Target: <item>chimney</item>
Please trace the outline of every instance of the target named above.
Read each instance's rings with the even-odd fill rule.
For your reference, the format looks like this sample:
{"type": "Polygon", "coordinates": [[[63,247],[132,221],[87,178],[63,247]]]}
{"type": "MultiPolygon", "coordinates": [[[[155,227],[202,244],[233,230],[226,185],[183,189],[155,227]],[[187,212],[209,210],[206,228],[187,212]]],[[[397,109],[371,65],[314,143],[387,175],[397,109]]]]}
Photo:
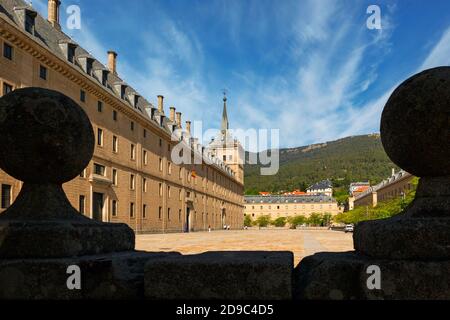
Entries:
{"type": "Polygon", "coordinates": [[[186,121],[186,130],[189,135],[191,134],[191,121],[186,121]]]}
{"type": "Polygon", "coordinates": [[[171,108],[170,106],[170,120],[173,122],[175,122],[175,112],[176,108],[172,106],[171,108]]]}
{"type": "Polygon", "coordinates": [[[59,10],[61,2],[60,0],[48,0],[48,20],[52,26],[61,31],[61,27],[59,23],[59,10]]]}
{"type": "Polygon", "coordinates": [[[181,117],[182,113],[180,112],[176,112],[176,122],[178,127],[180,128],[182,127],[181,122],[181,117]]]}
{"type": "Polygon", "coordinates": [[[158,110],[160,113],[164,113],[164,108],[163,103],[164,97],[161,95],[159,95],[157,96],[158,100],[158,110]]]}
{"type": "Polygon", "coordinates": [[[111,51],[108,51],[108,68],[112,74],[117,75],[116,67],[117,63],[117,53],[113,51],[109,50],[111,51]]]}

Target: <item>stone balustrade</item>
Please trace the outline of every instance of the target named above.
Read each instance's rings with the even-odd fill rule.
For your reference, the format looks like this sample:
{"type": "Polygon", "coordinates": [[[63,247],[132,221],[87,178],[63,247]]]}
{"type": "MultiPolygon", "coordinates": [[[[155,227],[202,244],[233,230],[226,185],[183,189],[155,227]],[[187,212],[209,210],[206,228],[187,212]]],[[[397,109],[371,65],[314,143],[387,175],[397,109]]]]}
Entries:
{"type": "Polygon", "coordinates": [[[421,178],[414,202],[402,213],[390,219],[363,222],[357,225],[354,235],[355,251],[344,253],[320,253],[307,257],[294,269],[292,252],[209,252],[204,254],[183,256],[178,253],[139,252],[134,250],[135,239],[132,230],[126,225],[93,221],[78,213],[70,204],[60,186],[75,177],[85,168],[92,156],[94,145],[93,129],[84,111],[71,99],[58,92],[39,88],[18,89],[0,98],[0,144],[12,148],[2,148],[0,155],[0,167],[10,175],[25,182],[15,203],[0,216],[0,299],[274,299],[450,299],[450,67],[440,67],[422,72],[405,81],[394,92],[385,106],[381,121],[381,135],[384,148],[392,161],[405,170],[421,178]],[[68,285],[72,266],[80,270],[81,286],[74,288],[68,285]],[[376,270],[382,275],[380,287],[368,285],[369,270],[376,270]]]}

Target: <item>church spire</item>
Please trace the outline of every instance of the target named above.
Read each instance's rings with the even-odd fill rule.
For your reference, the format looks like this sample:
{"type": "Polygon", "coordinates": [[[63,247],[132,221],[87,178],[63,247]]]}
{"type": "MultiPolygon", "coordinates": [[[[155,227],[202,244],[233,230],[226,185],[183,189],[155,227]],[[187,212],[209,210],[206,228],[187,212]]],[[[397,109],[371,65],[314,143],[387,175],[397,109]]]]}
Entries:
{"type": "Polygon", "coordinates": [[[226,91],[224,91],[224,96],[223,100],[224,104],[223,107],[223,111],[221,125],[221,130],[223,133],[227,131],[229,128],[228,118],[227,114],[226,103],[227,102],[226,91]]]}

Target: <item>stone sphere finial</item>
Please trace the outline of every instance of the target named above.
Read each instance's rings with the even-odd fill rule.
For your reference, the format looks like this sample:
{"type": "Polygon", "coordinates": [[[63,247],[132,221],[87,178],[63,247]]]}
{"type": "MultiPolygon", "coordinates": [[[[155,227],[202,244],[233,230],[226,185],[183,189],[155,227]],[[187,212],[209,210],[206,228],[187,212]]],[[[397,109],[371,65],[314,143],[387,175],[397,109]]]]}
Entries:
{"type": "Polygon", "coordinates": [[[426,70],[404,81],[391,95],[382,113],[380,132],[383,146],[390,159],[400,167],[410,173],[420,177],[450,176],[450,170],[449,162],[450,158],[450,67],[438,67],[426,70]]]}
{"type": "Polygon", "coordinates": [[[55,183],[59,184],[69,181],[77,176],[88,164],[92,157],[95,143],[93,129],[87,115],[78,104],[68,97],[56,91],[40,88],[26,88],[16,90],[6,95],[0,99],[0,144],[2,148],[0,155],[0,167],[10,175],[25,182],[36,183],[55,183]]]}

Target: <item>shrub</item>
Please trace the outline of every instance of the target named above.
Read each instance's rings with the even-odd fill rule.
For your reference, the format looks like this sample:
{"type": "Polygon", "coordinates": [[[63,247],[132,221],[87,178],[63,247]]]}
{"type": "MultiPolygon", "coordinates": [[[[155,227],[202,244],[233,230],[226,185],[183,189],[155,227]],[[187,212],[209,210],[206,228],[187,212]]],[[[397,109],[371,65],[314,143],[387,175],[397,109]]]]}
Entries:
{"type": "Polygon", "coordinates": [[[284,227],[286,224],[286,218],[284,217],[278,217],[278,218],[273,221],[272,220],[272,225],[274,225],[276,227],[284,227]]]}
{"type": "Polygon", "coordinates": [[[301,216],[297,216],[289,217],[288,221],[291,226],[291,228],[295,229],[296,227],[305,223],[306,223],[306,217],[299,215],[301,216]]]}
{"type": "Polygon", "coordinates": [[[244,226],[249,227],[250,227],[254,224],[253,223],[252,219],[250,215],[245,215],[244,220],[244,226]]]}
{"type": "Polygon", "coordinates": [[[260,216],[256,219],[255,224],[260,227],[267,227],[270,223],[271,221],[270,216],[266,215],[262,215],[264,216],[260,216]]]}

